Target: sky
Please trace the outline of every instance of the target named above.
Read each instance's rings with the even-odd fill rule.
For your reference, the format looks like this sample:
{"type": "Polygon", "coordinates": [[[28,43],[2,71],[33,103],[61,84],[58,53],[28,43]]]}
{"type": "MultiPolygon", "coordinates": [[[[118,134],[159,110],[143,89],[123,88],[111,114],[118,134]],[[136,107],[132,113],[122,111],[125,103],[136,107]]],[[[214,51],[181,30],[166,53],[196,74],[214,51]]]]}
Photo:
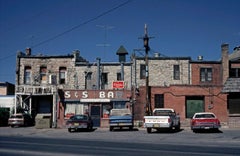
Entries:
{"type": "Polygon", "coordinates": [[[129,53],[126,60],[130,60],[130,56],[134,52],[139,56],[144,56],[145,52],[138,49],[143,49],[144,24],[147,25],[150,49],[149,54],[150,56],[157,52],[162,56],[175,57],[190,57],[195,61],[200,54],[204,60],[215,61],[219,60],[221,56],[221,44],[225,43],[229,44],[230,54],[233,50],[233,48],[240,45],[240,0],[0,0],[0,82],[9,82],[15,84],[16,53],[20,51],[24,52],[27,47],[32,48],[32,55],[36,55],[41,54],[50,56],[71,54],[75,50],[79,50],[81,56],[90,62],[96,62],[96,58],[100,57],[102,62],[117,62],[118,60],[116,53],[119,47],[123,45],[129,53]]]}

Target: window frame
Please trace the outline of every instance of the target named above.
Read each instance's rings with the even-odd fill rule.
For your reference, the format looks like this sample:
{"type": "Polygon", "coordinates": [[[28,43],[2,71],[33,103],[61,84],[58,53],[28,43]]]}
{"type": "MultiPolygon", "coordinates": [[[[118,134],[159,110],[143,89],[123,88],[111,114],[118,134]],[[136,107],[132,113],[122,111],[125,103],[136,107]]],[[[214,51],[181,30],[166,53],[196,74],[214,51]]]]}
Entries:
{"type": "Polygon", "coordinates": [[[65,67],[60,67],[59,70],[59,84],[66,84],[66,74],[67,68],[65,67]]]}
{"type": "Polygon", "coordinates": [[[180,80],[180,65],[173,65],[173,79],[176,80],[180,80]]]}
{"type": "Polygon", "coordinates": [[[144,64],[140,64],[140,79],[146,79],[146,65],[144,64]]]}
{"type": "Polygon", "coordinates": [[[213,69],[210,67],[203,67],[201,68],[200,69],[200,82],[212,82],[213,80],[213,69]]]}
{"type": "Polygon", "coordinates": [[[32,70],[31,66],[25,66],[24,71],[24,84],[31,84],[31,80],[32,70]]]}

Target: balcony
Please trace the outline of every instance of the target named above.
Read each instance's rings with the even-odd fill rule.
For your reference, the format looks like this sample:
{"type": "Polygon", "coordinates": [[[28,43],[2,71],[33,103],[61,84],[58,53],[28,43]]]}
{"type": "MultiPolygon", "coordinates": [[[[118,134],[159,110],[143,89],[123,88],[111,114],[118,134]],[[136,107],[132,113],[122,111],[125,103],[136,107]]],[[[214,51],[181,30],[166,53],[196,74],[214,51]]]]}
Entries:
{"type": "Polygon", "coordinates": [[[52,95],[57,92],[56,86],[17,86],[16,89],[16,94],[31,95],[29,94],[34,95],[52,95]]]}

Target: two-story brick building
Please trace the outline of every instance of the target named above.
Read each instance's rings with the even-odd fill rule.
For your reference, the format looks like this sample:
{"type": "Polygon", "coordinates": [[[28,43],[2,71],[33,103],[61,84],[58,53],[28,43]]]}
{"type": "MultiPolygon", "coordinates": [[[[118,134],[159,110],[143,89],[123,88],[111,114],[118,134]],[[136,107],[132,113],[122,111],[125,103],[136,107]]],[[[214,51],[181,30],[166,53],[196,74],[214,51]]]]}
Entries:
{"type": "MultiPolygon", "coordinates": [[[[229,53],[227,44],[223,44],[221,47],[222,58],[218,61],[206,61],[199,57],[199,59],[195,61],[187,57],[149,57],[149,84],[151,108],[160,108],[167,107],[174,108],[180,115],[182,124],[189,125],[189,120],[195,112],[208,112],[206,111],[214,112],[220,119],[223,125],[232,125],[240,127],[239,121],[239,99],[240,95],[239,84],[239,50],[237,54],[236,49],[231,56],[229,53]],[[229,73],[233,73],[232,74],[229,79],[229,73]],[[228,56],[233,57],[229,60],[228,56]]],[[[135,119],[141,121],[146,109],[146,103],[145,96],[141,96],[146,94],[145,81],[145,66],[144,57],[133,57],[135,64],[133,64],[136,74],[135,78],[137,79],[135,85],[140,92],[136,96],[136,102],[134,106],[135,114],[135,119]]]]}

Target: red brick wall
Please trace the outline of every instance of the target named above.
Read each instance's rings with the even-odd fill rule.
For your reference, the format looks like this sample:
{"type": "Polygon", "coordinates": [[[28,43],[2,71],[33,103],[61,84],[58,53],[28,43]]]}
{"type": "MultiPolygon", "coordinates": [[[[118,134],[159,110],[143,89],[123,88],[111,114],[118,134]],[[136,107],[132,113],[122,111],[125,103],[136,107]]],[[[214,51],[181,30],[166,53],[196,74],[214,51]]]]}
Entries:
{"type": "MultiPolygon", "coordinates": [[[[153,110],[154,108],[154,95],[157,94],[164,94],[164,107],[167,108],[171,108],[175,109],[176,112],[180,114],[181,120],[185,120],[186,118],[186,109],[185,107],[186,103],[186,99],[185,101],[186,96],[204,96],[205,111],[207,112],[208,111],[213,112],[220,118],[221,122],[227,122],[228,117],[227,108],[227,98],[226,94],[221,94],[221,87],[210,87],[192,86],[176,85],[178,86],[160,87],[151,87],[151,103],[153,110]],[[211,100],[212,100],[212,109],[209,109],[209,105],[211,100]],[[211,92],[209,92],[209,88],[210,89],[211,92]]],[[[140,91],[140,95],[136,97],[135,112],[135,119],[138,120],[142,120],[144,115],[145,109],[145,88],[141,86],[140,91]]]]}
{"type": "Polygon", "coordinates": [[[222,79],[221,68],[221,64],[207,64],[203,63],[205,64],[199,63],[191,63],[191,71],[192,79],[191,77],[192,83],[192,85],[196,85],[203,84],[205,83],[200,82],[200,69],[203,68],[210,68],[214,69],[212,70],[213,74],[211,75],[213,75],[213,79],[211,83],[211,85],[222,85],[222,79]]]}

